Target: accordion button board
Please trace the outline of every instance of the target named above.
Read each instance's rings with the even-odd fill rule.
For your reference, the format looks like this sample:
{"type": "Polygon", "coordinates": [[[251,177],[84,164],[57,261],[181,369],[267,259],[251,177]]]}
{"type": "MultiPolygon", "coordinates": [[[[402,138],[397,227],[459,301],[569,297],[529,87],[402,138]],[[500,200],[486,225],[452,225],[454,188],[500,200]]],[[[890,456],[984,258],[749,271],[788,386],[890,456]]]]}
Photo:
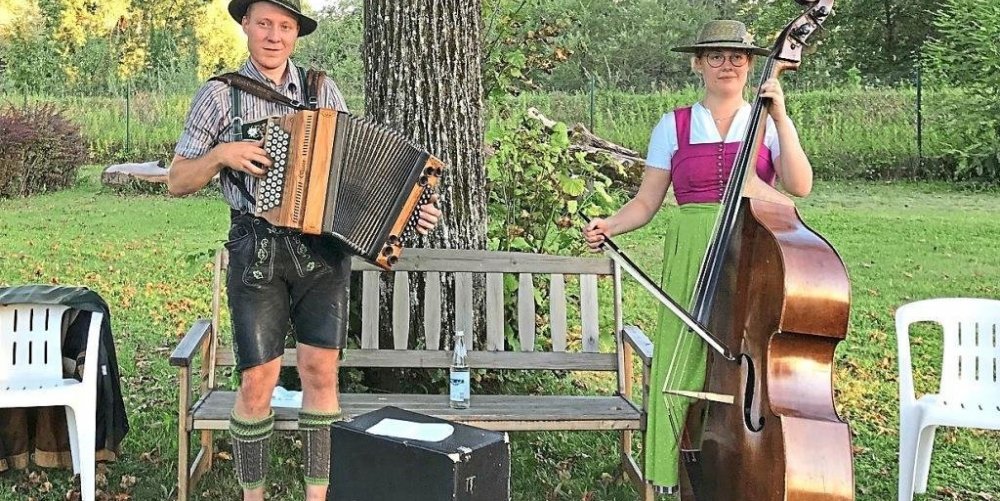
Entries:
{"type": "Polygon", "coordinates": [[[262,137],[264,150],[274,163],[257,185],[255,214],[275,225],[297,229],[306,234],[329,235],[339,239],[358,255],[385,269],[390,269],[418,228],[419,206],[429,203],[438,186],[445,166],[441,161],[394,131],[349,113],[322,109],[302,111],[243,125],[245,137],[262,137]]]}

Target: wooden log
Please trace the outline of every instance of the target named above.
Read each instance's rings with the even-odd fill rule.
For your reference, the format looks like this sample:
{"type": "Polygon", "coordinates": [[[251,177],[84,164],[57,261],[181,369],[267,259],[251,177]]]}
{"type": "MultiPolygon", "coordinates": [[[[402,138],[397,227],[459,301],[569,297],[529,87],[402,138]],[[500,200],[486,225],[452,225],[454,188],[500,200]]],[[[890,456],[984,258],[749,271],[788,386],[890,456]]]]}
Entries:
{"type": "Polygon", "coordinates": [[[102,184],[109,186],[130,188],[137,187],[150,187],[158,185],[165,185],[167,181],[168,171],[164,166],[164,162],[162,160],[142,163],[128,163],[111,165],[104,170],[101,177],[102,184]]]}
{"type": "MultiPolygon", "coordinates": [[[[574,153],[582,151],[586,160],[591,163],[596,164],[601,172],[617,183],[622,184],[633,191],[637,190],[640,181],[645,167],[645,160],[640,153],[607,140],[596,135],[581,123],[576,123],[569,131],[570,146],[569,151],[574,153]]],[[[547,117],[534,108],[529,108],[526,112],[528,117],[538,121],[550,132],[557,122],[547,117]]]]}

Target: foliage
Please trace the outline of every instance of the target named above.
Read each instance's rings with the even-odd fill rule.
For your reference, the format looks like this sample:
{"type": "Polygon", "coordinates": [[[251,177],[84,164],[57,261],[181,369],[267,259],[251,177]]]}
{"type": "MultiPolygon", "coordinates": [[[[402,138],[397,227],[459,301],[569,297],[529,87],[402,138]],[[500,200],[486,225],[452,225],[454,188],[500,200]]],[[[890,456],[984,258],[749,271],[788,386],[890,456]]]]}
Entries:
{"type": "Polygon", "coordinates": [[[1000,4],[986,0],[945,0],[937,11],[935,25],[941,35],[927,45],[926,60],[931,78],[946,85],[959,85],[968,90],[965,100],[944,103],[943,118],[955,132],[947,141],[947,152],[958,160],[956,175],[963,178],[996,181],[1000,176],[1000,57],[1000,4]]]}
{"type": "Polygon", "coordinates": [[[78,127],[67,120],[59,110],[50,105],[35,105],[25,108],[6,107],[0,110],[0,167],[0,197],[20,197],[64,188],[74,183],[77,168],[87,160],[87,153],[78,127]]]}
{"type": "Polygon", "coordinates": [[[540,86],[535,80],[543,75],[550,75],[557,66],[570,58],[574,52],[563,44],[564,34],[573,22],[567,13],[548,13],[537,15],[545,2],[538,0],[485,0],[483,6],[485,28],[483,44],[484,93],[486,97],[494,98],[517,93],[525,89],[537,90],[540,86]]]}
{"type": "Polygon", "coordinates": [[[497,134],[493,144],[495,152],[487,163],[487,172],[489,199],[489,248],[493,250],[541,253],[555,255],[581,250],[580,229],[580,215],[606,214],[617,202],[608,192],[610,180],[584,158],[583,153],[574,153],[569,150],[570,143],[566,123],[558,122],[549,130],[538,121],[525,115],[514,117],[515,128],[497,134]]]}
{"type": "MultiPolygon", "coordinates": [[[[801,74],[797,74],[794,78],[812,86],[825,86],[849,84],[859,75],[862,82],[869,85],[908,83],[915,77],[917,60],[923,43],[935,36],[934,10],[940,2],[936,0],[837,0],[834,5],[834,15],[824,23],[824,30],[812,43],[819,50],[804,56],[801,74]]],[[[767,46],[781,29],[802,11],[802,7],[788,0],[756,0],[743,3],[739,16],[751,24],[758,35],[758,42],[767,46]]]]}
{"type": "Polygon", "coordinates": [[[326,71],[336,82],[344,94],[361,95],[364,88],[364,70],[360,55],[363,36],[363,20],[360,0],[342,0],[317,15],[318,28],[313,34],[299,40],[294,57],[297,63],[326,71]]]}

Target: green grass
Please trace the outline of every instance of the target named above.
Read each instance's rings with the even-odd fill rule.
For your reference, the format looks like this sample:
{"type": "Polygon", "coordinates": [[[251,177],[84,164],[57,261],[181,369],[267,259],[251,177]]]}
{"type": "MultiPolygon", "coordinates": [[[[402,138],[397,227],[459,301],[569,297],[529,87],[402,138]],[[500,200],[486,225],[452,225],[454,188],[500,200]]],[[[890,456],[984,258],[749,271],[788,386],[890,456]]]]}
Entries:
{"type": "MultiPolygon", "coordinates": [[[[21,200],[0,200],[0,284],[45,283],[84,284],[99,292],[110,303],[130,425],[119,462],[107,465],[101,489],[114,499],[169,499],[175,495],[177,372],[167,364],[168,355],[194,318],[209,314],[210,254],[224,239],[227,211],[218,197],[206,194],[177,200],[156,196],[122,197],[99,187],[97,169],[88,168],[74,189],[21,200]]],[[[995,192],[956,191],[946,185],[901,183],[820,183],[812,197],[798,204],[805,220],[838,248],[852,277],[853,304],[848,338],[837,349],[837,407],[854,432],[857,499],[872,501],[895,497],[898,411],[893,311],[897,306],[915,299],[946,296],[998,297],[1000,214],[995,192]]],[[[636,497],[617,469],[616,435],[608,433],[513,433],[513,479],[517,500],[630,500],[636,497]]],[[[1000,454],[995,433],[942,429],[938,434],[927,499],[989,499],[1000,496],[1000,454]]],[[[63,500],[73,485],[69,471],[39,469],[0,473],[0,500],[63,500]]],[[[298,499],[301,495],[300,459],[291,434],[279,434],[270,482],[271,499],[298,499]]],[[[661,236],[672,209],[667,208],[647,227],[619,239],[627,251],[648,270],[658,269],[661,236]]],[[[925,330],[915,350],[919,392],[932,391],[936,375],[936,332],[925,330]]],[[[200,486],[198,499],[237,499],[230,461],[222,460],[200,486]]],[[[655,304],[630,281],[625,294],[627,320],[653,331],[655,304]]],[[[544,384],[582,390],[610,383],[581,375],[576,381],[553,381],[544,384]]]]}

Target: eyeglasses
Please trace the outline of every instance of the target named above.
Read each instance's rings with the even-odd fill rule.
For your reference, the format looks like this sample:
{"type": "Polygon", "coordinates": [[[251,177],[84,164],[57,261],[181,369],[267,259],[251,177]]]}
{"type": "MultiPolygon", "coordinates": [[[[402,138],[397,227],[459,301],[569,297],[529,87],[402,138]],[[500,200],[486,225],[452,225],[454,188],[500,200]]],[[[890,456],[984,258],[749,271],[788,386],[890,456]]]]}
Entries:
{"type": "Polygon", "coordinates": [[[727,58],[733,67],[743,67],[749,60],[749,55],[744,52],[734,52],[727,56],[726,54],[719,52],[707,52],[703,57],[711,68],[720,68],[725,62],[727,58]]]}

